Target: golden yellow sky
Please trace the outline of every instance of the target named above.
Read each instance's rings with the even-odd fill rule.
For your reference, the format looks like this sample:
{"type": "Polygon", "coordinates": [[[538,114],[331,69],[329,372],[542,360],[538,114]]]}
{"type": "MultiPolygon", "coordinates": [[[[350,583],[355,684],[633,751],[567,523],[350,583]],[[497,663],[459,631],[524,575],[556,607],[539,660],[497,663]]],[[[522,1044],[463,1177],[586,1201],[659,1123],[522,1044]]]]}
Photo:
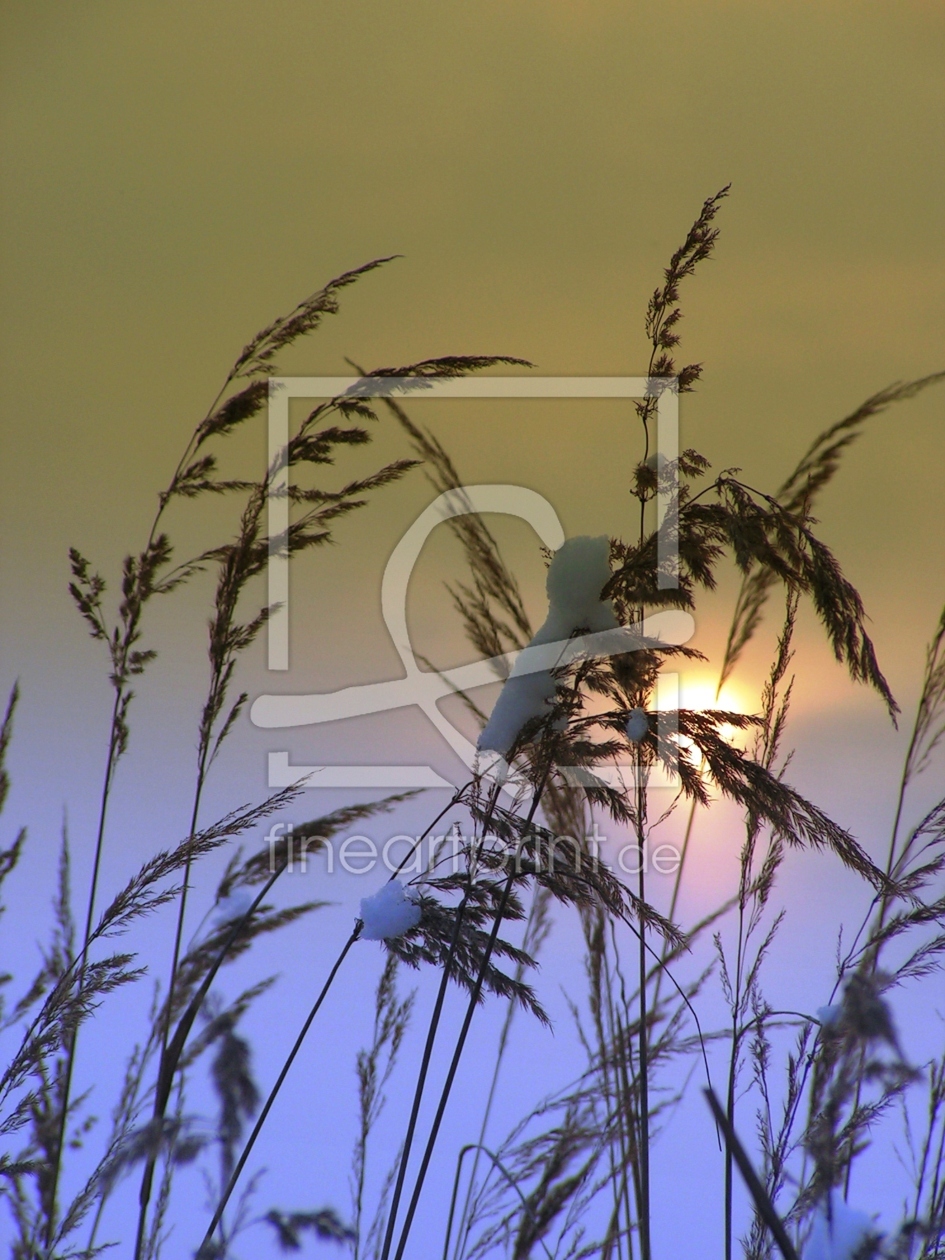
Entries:
{"type": "MultiPolygon", "coordinates": [[[[942,233],[945,9],[933,3],[503,0],[315,3],[311,0],[8,2],[0,9],[3,203],[2,326],[4,437],[0,571],[5,678],[39,655],[89,660],[64,592],[66,546],[78,543],[108,570],[146,534],[154,496],[239,347],[257,327],[335,274],[381,253],[405,256],[345,295],[341,316],[284,357],[283,368],[300,373],[339,372],[347,354],[372,367],[450,352],[499,352],[527,356],[546,374],[641,373],[646,365],[641,312],[664,263],[707,195],[731,180],[717,256],[684,291],[683,356],[706,363],[704,384],[683,402],[683,438],[721,467],[738,464],[761,489],[773,488],[816,432],[877,388],[945,364],[942,233]]],[[[909,687],[945,585],[941,483],[944,390],[876,421],[822,504],[823,529],[865,592],[895,682],[909,687]]],[[[500,407],[425,411],[469,480],[519,481],[548,495],[570,532],[619,532],[626,514],[625,479],[637,452],[632,421],[616,411],[500,407]]],[[[313,563],[302,585],[323,644],[318,655],[383,675],[393,659],[375,617],[379,569],[397,537],[430,497],[419,477],[338,531],[345,545],[313,563]],[[336,615],[354,575],[368,583],[348,616],[336,615]]],[[[527,529],[506,531],[527,589],[539,599],[541,574],[527,529]]],[[[261,460],[260,431],[243,439],[243,458],[261,460]]],[[[453,635],[417,613],[419,636],[453,635]]],[[[435,554],[420,585],[437,591],[435,554]]],[[[400,451],[388,432],[378,454],[400,451]]]]}

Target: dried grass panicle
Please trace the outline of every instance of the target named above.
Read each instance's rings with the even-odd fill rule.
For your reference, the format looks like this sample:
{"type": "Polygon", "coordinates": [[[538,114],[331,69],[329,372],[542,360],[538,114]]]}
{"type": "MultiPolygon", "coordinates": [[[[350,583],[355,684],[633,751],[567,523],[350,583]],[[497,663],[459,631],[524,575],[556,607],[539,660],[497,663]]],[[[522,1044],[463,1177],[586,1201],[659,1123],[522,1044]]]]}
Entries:
{"type": "Polygon", "coordinates": [[[295,824],[244,860],[241,849],[234,853],[218,885],[216,896],[218,901],[225,899],[235,890],[242,887],[255,887],[266,882],[275,871],[287,866],[294,859],[301,860],[303,853],[311,857],[317,855],[323,848],[327,841],[352,824],[377,815],[389,812],[401,804],[416,797],[416,789],[389,795],[377,801],[344,806],[327,814],[300,824],[295,824]]]}
{"type": "Polygon", "coordinates": [[[277,352],[317,328],[326,314],[337,314],[339,309],[338,296],[341,290],[354,283],[364,275],[382,266],[396,257],[392,255],[378,258],[342,274],[301,302],[285,316],[279,317],[260,331],[244,348],[238,357],[230,374],[230,380],[272,372],[272,362],[277,352]]]}
{"type": "Polygon", "coordinates": [[[705,772],[684,756],[679,759],[680,778],[684,792],[701,803],[709,801],[704,776],[726,796],[740,804],[759,822],[769,824],[778,836],[791,846],[831,850],[847,865],[881,891],[895,891],[895,886],[873,862],[852,835],[785,783],[762,763],[744,754],[719,735],[718,726],[723,723],[744,729],[759,720],[732,712],[679,710],[677,715],[679,735],[690,740],[705,760],[705,772]]]}
{"type": "Polygon", "coordinates": [[[423,381],[438,379],[455,379],[470,373],[496,366],[514,366],[533,367],[532,363],[522,358],[500,355],[451,355],[418,361],[401,367],[376,369],[364,374],[364,385],[353,387],[352,393],[357,394],[359,388],[370,391],[370,378],[419,378],[414,382],[405,384],[402,388],[422,391],[425,387],[423,381]]]}
{"type": "Polygon", "coordinates": [[[180,872],[188,864],[212,853],[228,841],[250,830],[262,821],[283,810],[299,796],[301,789],[298,785],[292,785],[272,794],[259,805],[238,807],[210,826],[192,834],[172,849],[160,852],[148,860],[117,895],[103,913],[93,934],[93,939],[114,935],[127,929],[134,919],[155,909],[176,895],[176,888],[158,887],[163,881],[180,872]]]}
{"type": "Polygon", "coordinates": [[[877,973],[857,972],[848,979],[838,1019],[821,1030],[810,1087],[808,1119],[804,1137],[805,1146],[814,1164],[810,1175],[798,1198],[794,1214],[802,1214],[842,1183],[852,1160],[862,1151],[870,1127],[919,1075],[903,1058],[891,1013],[883,995],[889,981],[877,973]],[[859,1082],[864,1080],[876,1089],[876,1097],[867,1103],[860,1097],[859,1082]]]}
{"type": "Polygon", "coordinates": [[[931,758],[945,736],[945,609],[943,609],[934,635],[927,649],[925,674],[912,737],[904,771],[904,780],[907,784],[929,767],[931,758]]]}
{"type": "Polygon", "coordinates": [[[272,1208],[263,1219],[274,1229],[277,1242],[281,1250],[287,1252],[296,1252],[302,1250],[304,1234],[309,1233],[320,1239],[338,1242],[350,1242],[354,1240],[353,1230],[342,1223],[336,1212],[330,1207],[310,1212],[284,1212],[272,1208]]]}
{"type": "MultiPolygon", "coordinates": [[[[21,1087],[31,1071],[68,1041],[70,1033],[95,1011],[101,998],[122,985],[138,978],[143,971],[129,967],[135,955],[126,952],[84,962],[80,984],[74,956],[54,979],[52,987],[0,1079],[0,1105],[7,1105],[12,1093],[21,1087]]],[[[299,791],[288,787],[261,805],[233,811],[213,826],[150,859],[115,897],[88,938],[87,946],[128,930],[137,919],[153,912],[176,896],[177,887],[166,882],[178,874],[188,861],[207,854],[290,803],[299,791]]],[[[37,1000],[48,986],[45,982],[36,993],[37,1000]]]]}
{"type": "Polygon", "coordinates": [[[215,409],[198,425],[194,447],[195,451],[212,437],[219,437],[228,435],[238,426],[258,413],[268,403],[270,386],[267,378],[255,380],[237,393],[230,396],[219,407],[215,409]]]}
{"type": "MultiPolygon", "coordinates": [[[[680,606],[693,607],[695,588],[715,589],[715,567],[727,551],[746,576],[759,569],[810,598],[838,660],[845,664],[852,680],[868,684],[880,694],[893,718],[899,710],[877,662],[874,648],[865,626],[866,614],[859,594],[845,576],[831,550],[813,533],[809,517],[788,511],[771,496],[760,494],[730,473],[723,473],[691,501],[682,487],[679,514],[679,594],[674,598],[680,606]],[[716,502],[702,501],[708,493],[714,493],[716,502]]],[[[606,587],[606,594],[621,600],[624,607],[639,607],[653,591],[657,537],[650,533],[636,549],[623,545],[621,566],[606,587]]],[[[745,622],[735,636],[745,636],[745,622]]]]}
{"type": "MultiPolygon", "coordinates": [[[[679,392],[689,392],[701,375],[701,364],[690,364],[678,370],[672,353],[680,341],[676,328],[683,315],[678,304],[680,282],[694,274],[696,267],[711,256],[720,231],[713,224],[722,202],[730,190],[730,185],[726,185],[713,196],[707,199],[681,246],[675,251],[665,272],[663,284],[655,290],[648,303],[644,327],[651,347],[647,377],[676,377],[679,392]]],[[[646,426],[655,405],[655,399],[649,398],[637,405],[637,411],[646,426]]]]}
{"type": "MultiPolygon", "coordinates": [[[[654,908],[641,900],[578,838],[560,835],[532,821],[526,825],[521,817],[503,807],[493,806],[487,815],[491,836],[475,849],[475,864],[482,869],[510,875],[516,887],[534,885],[562,904],[575,906],[583,915],[598,909],[604,916],[641,922],[654,929],[672,945],[682,946],[684,936],[654,908]]],[[[474,818],[484,825],[487,817],[481,806],[471,802],[470,810],[474,818]]]]}
{"type": "MultiPolygon", "coordinates": [[[[532,630],[516,579],[506,566],[494,537],[480,515],[470,512],[450,519],[447,524],[460,543],[472,583],[458,582],[448,588],[462,619],[467,637],[472,645],[489,659],[523,647],[531,639],[532,630]]],[[[449,492],[464,493],[460,476],[452,460],[435,435],[415,424],[400,403],[395,398],[385,398],[385,405],[407,434],[415,453],[423,462],[425,475],[438,494],[449,492]]],[[[502,359],[495,362],[520,362],[524,361],[502,359]]]]}
{"type": "Polygon", "coordinates": [[[214,1040],[220,1041],[212,1061],[210,1075],[219,1099],[220,1106],[216,1137],[221,1153],[221,1185],[229,1178],[235,1163],[237,1145],[242,1135],[244,1123],[252,1118],[258,1108],[259,1091],[251,1070],[251,1048],[249,1042],[235,1031],[238,1015],[229,1011],[225,1016],[215,1016],[214,1040]]]}
{"type": "MultiPolygon", "coordinates": [[[[819,434],[774,496],[779,504],[791,515],[808,518],[816,499],[831,481],[839,469],[843,453],[862,436],[867,421],[897,402],[910,400],[930,386],[945,381],[945,373],[937,373],[902,384],[897,383],[871,396],[851,413],[819,434]]],[[[720,686],[730,677],[743,651],[760,626],[771,589],[777,580],[775,572],[767,567],[758,565],[744,575],[737,598],[720,672],[720,686]]]]}
{"type": "MultiPolygon", "coordinates": [[[[188,1010],[210,971],[215,975],[221,963],[231,963],[246,953],[257,939],[286,927],[313,912],[332,903],[319,900],[294,904],[277,910],[263,904],[237,924],[224,923],[193,945],[180,959],[170,1010],[165,1007],[162,1012],[164,1018],[178,1019],[188,1010]]],[[[199,1013],[199,1004],[194,1013],[199,1013]]]]}
{"type": "MultiPolygon", "coordinates": [[[[19,687],[15,684],[11,689],[0,730],[0,814],[2,814],[10,787],[10,779],[6,764],[6,760],[10,742],[12,738],[14,717],[19,698],[19,687]]],[[[19,1020],[25,1012],[40,995],[45,981],[42,971],[33,987],[14,1007],[11,1013],[7,1014],[3,988],[14,978],[6,973],[0,974],[0,1030],[19,1020]]],[[[26,828],[19,828],[11,846],[0,850],[0,892],[6,879],[15,869],[22,854],[27,835],[26,828]]],[[[6,909],[0,901],[0,919],[6,909]]]]}
{"type": "MultiPolygon", "coordinates": [[[[385,941],[387,949],[410,967],[417,968],[424,962],[442,968],[449,962],[450,978],[471,993],[477,992],[477,979],[482,975],[481,987],[500,996],[513,1000],[548,1024],[548,1018],[532,987],[514,975],[508,974],[491,961],[492,956],[506,960],[521,969],[536,965],[527,951],[500,937],[492,938],[489,930],[505,895],[503,918],[512,922],[524,920],[527,914],[515,892],[507,893],[507,881],[503,879],[480,879],[472,881],[462,873],[430,879],[425,885],[439,896],[421,895],[418,900],[421,910],[420,924],[403,935],[385,941]],[[461,906],[450,906],[438,898],[457,892],[462,896],[461,906]]],[[[484,1002],[484,994],[479,992],[477,1001],[484,1002]]]]}

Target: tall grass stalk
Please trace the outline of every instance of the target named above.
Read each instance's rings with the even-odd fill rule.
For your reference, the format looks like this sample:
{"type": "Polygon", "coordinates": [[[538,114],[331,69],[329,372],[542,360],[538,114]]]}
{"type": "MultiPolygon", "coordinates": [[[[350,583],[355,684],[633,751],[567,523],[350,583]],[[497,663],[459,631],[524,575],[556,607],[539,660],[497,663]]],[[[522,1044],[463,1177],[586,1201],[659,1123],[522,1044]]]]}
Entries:
{"type": "Polygon", "coordinates": [[[236,1164],[212,1217],[197,1256],[212,1255],[212,1240],[231,1196],[262,1128],[312,1024],[353,944],[357,941],[363,926],[359,920],[338,955],[323,986],[309,1012],[257,1119],[252,1132],[236,1164]]]}

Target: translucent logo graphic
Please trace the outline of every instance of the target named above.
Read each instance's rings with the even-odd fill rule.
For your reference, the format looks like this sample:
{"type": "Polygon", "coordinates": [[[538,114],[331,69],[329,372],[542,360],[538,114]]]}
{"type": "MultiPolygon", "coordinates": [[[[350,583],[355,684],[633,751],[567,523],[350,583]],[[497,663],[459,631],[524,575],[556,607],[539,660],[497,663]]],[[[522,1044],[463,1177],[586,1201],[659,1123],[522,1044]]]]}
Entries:
{"type": "MultiPolygon", "coordinates": [[[[662,611],[646,619],[641,627],[614,629],[541,645],[441,672],[421,668],[412,647],[405,614],[409,579],[428,536],[444,521],[467,514],[501,513],[527,521],[546,548],[557,552],[566,538],[553,506],[537,492],[518,485],[467,485],[440,495],[418,518],[394,548],[383,574],[381,601],[383,618],[404,670],[403,677],[326,693],[260,695],[252,706],[251,719],[258,728],[285,730],[414,706],[420,708],[469,774],[498,758],[481,752],[439,711],[439,700],[494,682],[514,668],[517,675],[543,672],[581,658],[597,659],[657,646],[686,643],[695,630],[691,615],[679,610],[662,611]]],[[[664,378],[487,378],[446,381],[403,377],[399,378],[274,378],[270,386],[269,429],[270,467],[275,469],[269,493],[269,600],[276,609],[269,624],[268,665],[271,670],[288,669],[289,562],[284,543],[288,530],[288,409],[291,398],[322,398],[350,394],[385,397],[423,391],[424,396],[478,398],[622,398],[657,397],[657,460],[670,474],[659,478],[657,506],[659,584],[673,588],[678,580],[677,504],[678,398],[674,381],[664,378]]],[[[310,787],[394,789],[458,786],[428,765],[292,765],[286,750],[269,753],[269,787],[286,786],[310,775],[310,787]]],[[[664,742],[672,732],[667,728],[678,705],[678,677],[662,675],[657,696],[659,739],[664,742]]],[[[633,781],[633,765],[594,768],[594,776],[622,788],[633,781]]],[[[650,786],[675,786],[676,777],[660,766],[650,773],[650,786]]],[[[588,769],[564,767],[562,772],[576,783],[587,781],[588,769]]]]}

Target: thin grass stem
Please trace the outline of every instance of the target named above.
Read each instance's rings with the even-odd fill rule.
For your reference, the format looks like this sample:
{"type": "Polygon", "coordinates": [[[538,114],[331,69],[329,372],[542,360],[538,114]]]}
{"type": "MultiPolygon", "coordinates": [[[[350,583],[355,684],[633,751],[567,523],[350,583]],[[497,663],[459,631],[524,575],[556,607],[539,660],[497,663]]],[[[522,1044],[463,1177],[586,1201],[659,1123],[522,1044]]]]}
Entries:
{"type": "MultiPolygon", "coordinates": [[[[450,977],[453,960],[460,936],[466,907],[468,903],[469,891],[468,886],[457,908],[453,930],[426,1038],[405,1137],[400,1156],[397,1177],[388,1214],[381,1260],[388,1260],[396,1222],[396,1216],[403,1190],[409,1157],[415,1132],[427,1076],[450,977]]],[[[499,796],[500,788],[496,783],[491,793],[483,828],[484,833],[489,824],[499,796]]]]}
{"type": "Polygon", "coordinates": [[[360,936],[363,925],[359,919],[339,954],[297,1037],[256,1121],[252,1132],[243,1149],[217,1206],[197,1253],[198,1257],[208,1255],[213,1235],[219,1223],[251,1152],[290,1069],[327,994],[350,949],[360,936]]]}
{"type": "Polygon", "coordinates": [[[712,1090],[707,1087],[704,1092],[716,1122],[721,1131],[750,1193],[760,1217],[764,1220],[785,1260],[800,1260],[781,1220],[754,1169],[724,1110],[712,1090]]]}
{"type": "MultiPolygon", "coordinates": [[[[496,910],[492,929],[486,946],[443,1088],[416,1180],[394,1260],[402,1260],[432,1154],[475,1010],[478,1004],[485,976],[514,883],[515,873],[513,868],[506,881],[500,902],[496,910]]],[[[537,810],[550,773],[551,761],[548,757],[522,829],[527,829],[537,810]]],[[[380,1260],[388,1260],[390,1244],[385,1239],[385,1249],[380,1260]]],[[[389,1225],[389,1237],[393,1233],[389,1225]]],[[[498,796],[494,792],[493,801],[498,796]]]]}

